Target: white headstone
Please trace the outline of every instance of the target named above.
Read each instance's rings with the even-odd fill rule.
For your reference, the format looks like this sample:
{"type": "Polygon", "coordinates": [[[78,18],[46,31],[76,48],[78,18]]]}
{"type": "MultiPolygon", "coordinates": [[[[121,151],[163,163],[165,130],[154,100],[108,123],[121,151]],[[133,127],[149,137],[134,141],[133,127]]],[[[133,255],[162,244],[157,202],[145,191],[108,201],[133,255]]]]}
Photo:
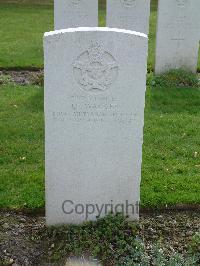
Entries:
{"type": "Polygon", "coordinates": [[[54,0],[54,26],[55,30],[57,30],[76,27],[97,27],[98,25],[98,0],[54,0]]]}
{"type": "Polygon", "coordinates": [[[156,57],[156,61],[155,70],[156,74],[160,74],[167,71],[171,69],[178,69],[182,68],[196,73],[198,57],[199,41],[199,34],[200,8],[200,0],[159,0],[158,14],[157,31],[156,57]]]}
{"type": "Polygon", "coordinates": [[[142,151],[145,95],[146,82],[147,54],[148,39],[146,35],[124,30],[104,28],[78,28],[46,33],[44,39],[45,65],[45,117],[46,135],[45,139],[46,147],[46,210],[47,224],[78,223],[87,220],[94,220],[98,215],[103,216],[111,212],[121,212],[128,213],[132,219],[138,219],[138,205],[140,197],[140,186],[142,151]]]}
{"type": "Polygon", "coordinates": [[[141,32],[148,34],[149,28],[150,5],[150,0],[108,0],[107,3],[107,21],[106,23],[107,27],[118,28],[119,28],[141,32]]]}

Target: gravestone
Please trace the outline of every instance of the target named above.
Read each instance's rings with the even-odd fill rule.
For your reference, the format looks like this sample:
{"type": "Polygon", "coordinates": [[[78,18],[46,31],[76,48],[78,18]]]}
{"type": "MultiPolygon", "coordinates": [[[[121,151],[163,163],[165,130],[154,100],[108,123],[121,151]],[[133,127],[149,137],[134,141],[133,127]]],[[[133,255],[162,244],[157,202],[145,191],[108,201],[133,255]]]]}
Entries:
{"type": "Polygon", "coordinates": [[[167,71],[171,69],[178,69],[182,68],[196,73],[197,66],[199,43],[199,34],[200,8],[200,0],[159,0],[157,29],[156,58],[155,70],[156,74],[160,74],[167,71]]]}
{"type": "Polygon", "coordinates": [[[80,223],[86,220],[93,220],[98,216],[103,216],[111,212],[122,212],[130,215],[130,219],[138,219],[138,207],[140,196],[140,186],[142,151],[145,95],[148,39],[146,35],[125,30],[104,28],[76,28],[46,33],[44,39],[45,67],[45,118],[46,134],[45,138],[46,150],[46,216],[48,225],[67,223],[80,223]]]}
{"type": "Polygon", "coordinates": [[[106,23],[107,27],[118,28],[119,28],[141,32],[148,34],[149,30],[149,26],[150,6],[150,0],[108,0],[107,3],[107,19],[106,17],[107,22],[106,23]]]}
{"type": "Polygon", "coordinates": [[[98,0],[54,0],[54,26],[55,30],[70,28],[77,27],[97,27],[98,25],[98,0]]]}

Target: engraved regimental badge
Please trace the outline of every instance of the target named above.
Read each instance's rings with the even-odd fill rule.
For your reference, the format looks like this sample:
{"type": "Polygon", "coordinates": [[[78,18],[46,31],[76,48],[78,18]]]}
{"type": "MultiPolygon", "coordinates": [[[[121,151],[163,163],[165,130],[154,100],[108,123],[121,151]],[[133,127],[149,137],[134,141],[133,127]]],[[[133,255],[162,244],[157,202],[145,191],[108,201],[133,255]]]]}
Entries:
{"type": "Polygon", "coordinates": [[[75,79],[82,89],[89,92],[98,92],[107,90],[117,78],[118,74],[118,70],[119,66],[112,55],[104,50],[101,44],[97,42],[91,44],[89,48],[79,56],[73,64],[73,71],[75,79]]]}

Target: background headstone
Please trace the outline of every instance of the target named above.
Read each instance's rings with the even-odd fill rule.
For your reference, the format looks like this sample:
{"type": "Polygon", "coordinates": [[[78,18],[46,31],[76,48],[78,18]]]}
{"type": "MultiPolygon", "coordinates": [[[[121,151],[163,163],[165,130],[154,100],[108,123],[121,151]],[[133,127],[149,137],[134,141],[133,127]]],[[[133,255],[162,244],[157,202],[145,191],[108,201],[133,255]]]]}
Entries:
{"type": "Polygon", "coordinates": [[[200,6],[200,0],[159,0],[158,13],[157,31],[156,50],[156,62],[155,69],[156,75],[170,70],[171,69],[178,69],[182,68],[196,73],[198,57],[199,41],[199,36],[200,6]]]}
{"type": "Polygon", "coordinates": [[[77,27],[97,27],[98,25],[98,0],[54,0],[54,26],[55,30],[70,28],[77,27]]]}
{"type": "Polygon", "coordinates": [[[150,0],[108,0],[107,3],[107,14],[106,23],[107,27],[118,28],[119,28],[141,32],[148,34],[149,28],[150,5],[150,0]]]}
{"type": "Polygon", "coordinates": [[[120,205],[115,209],[117,204],[122,204],[132,218],[138,219],[138,213],[136,208],[140,198],[140,186],[142,151],[145,95],[148,39],[146,35],[129,31],[104,28],[78,28],[46,33],[44,40],[45,62],[45,116],[46,134],[45,138],[46,144],[46,208],[47,224],[74,223],[80,223],[86,219],[86,204],[92,204],[96,207],[93,213],[87,217],[93,221],[98,214],[97,208],[104,206],[101,215],[102,216],[111,211],[111,207],[105,208],[105,204],[113,205],[113,211],[122,211],[120,205]],[[128,207],[126,203],[135,205],[134,214],[131,206],[128,207]],[[73,209],[72,214],[65,214],[73,209]],[[74,208],[79,204],[76,210],[74,208]]]}

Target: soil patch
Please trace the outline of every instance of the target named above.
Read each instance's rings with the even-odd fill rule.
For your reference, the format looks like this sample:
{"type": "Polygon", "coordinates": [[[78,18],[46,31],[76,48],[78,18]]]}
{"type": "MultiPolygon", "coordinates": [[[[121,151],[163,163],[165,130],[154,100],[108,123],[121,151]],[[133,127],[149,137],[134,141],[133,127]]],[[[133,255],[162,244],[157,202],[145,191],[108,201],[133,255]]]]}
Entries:
{"type": "MultiPolygon", "coordinates": [[[[44,239],[40,236],[47,230],[45,224],[45,218],[42,216],[36,216],[8,211],[0,211],[0,265],[11,265],[15,266],[32,265],[63,265],[63,263],[55,264],[49,264],[48,259],[48,253],[50,257],[54,245],[51,238],[44,239]]],[[[184,254],[188,251],[188,246],[191,242],[194,234],[200,231],[200,212],[194,211],[189,212],[180,212],[174,213],[174,212],[155,214],[142,214],[140,218],[139,229],[139,237],[144,241],[147,252],[151,255],[151,249],[158,241],[163,249],[169,255],[175,251],[184,254]]]]}
{"type": "Polygon", "coordinates": [[[0,73],[0,78],[3,76],[9,78],[11,82],[14,82],[15,84],[22,85],[38,85],[42,86],[44,81],[44,74],[43,70],[25,70],[21,71],[9,70],[1,70],[0,73]]]}

